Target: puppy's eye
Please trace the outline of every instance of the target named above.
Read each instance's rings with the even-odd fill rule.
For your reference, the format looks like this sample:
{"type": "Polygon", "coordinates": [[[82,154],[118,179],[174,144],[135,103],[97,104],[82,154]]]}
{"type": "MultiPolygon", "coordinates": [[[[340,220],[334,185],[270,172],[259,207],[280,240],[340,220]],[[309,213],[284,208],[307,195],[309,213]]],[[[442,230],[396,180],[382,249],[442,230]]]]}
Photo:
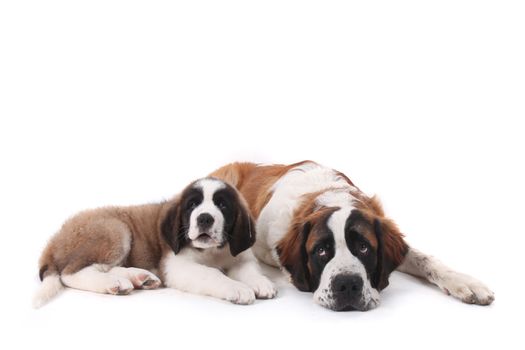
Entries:
{"type": "Polygon", "coordinates": [[[195,209],[197,206],[197,202],[195,201],[190,201],[187,206],[190,209],[195,209]]]}
{"type": "Polygon", "coordinates": [[[364,255],[368,253],[368,246],[366,244],[362,243],[359,246],[359,252],[364,255]]]}
{"type": "Polygon", "coordinates": [[[219,202],[218,200],[217,206],[222,210],[226,209],[227,208],[227,204],[224,200],[220,200],[219,202]]]}

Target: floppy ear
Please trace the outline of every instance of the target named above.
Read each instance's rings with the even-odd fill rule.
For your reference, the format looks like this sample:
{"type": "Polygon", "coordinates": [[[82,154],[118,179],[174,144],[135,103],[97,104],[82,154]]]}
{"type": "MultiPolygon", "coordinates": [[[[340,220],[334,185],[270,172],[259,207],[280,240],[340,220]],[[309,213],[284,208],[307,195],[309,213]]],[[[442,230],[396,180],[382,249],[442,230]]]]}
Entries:
{"type": "Polygon", "coordinates": [[[164,239],[172,249],[175,254],[177,254],[183,246],[187,243],[188,239],[186,235],[186,232],[182,231],[180,203],[176,202],[169,208],[161,224],[161,234],[164,239]]]}
{"type": "Polygon", "coordinates": [[[394,223],[386,218],[386,220],[374,219],[374,230],[378,245],[377,250],[377,260],[376,269],[372,278],[372,287],[380,291],[387,287],[389,283],[388,278],[392,271],[396,269],[402,262],[407,252],[408,248],[407,244],[403,241],[403,236],[399,231],[394,223]]]}
{"type": "Polygon", "coordinates": [[[308,268],[308,258],[306,250],[306,242],[312,227],[311,222],[306,222],[303,226],[297,229],[298,233],[294,235],[289,234],[281,241],[279,243],[276,248],[279,259],[284,268],[291,274],[292,283],[300,290],[307,292],[311,291],[310,280],[310,272],[308,268]]]}
{"type": "Polygon", "coordinates": [[[231,231],[228,236],[228,240],[230,248],[231,255],[235,256],[247,249],[251,247],[255,242],[256,237],[255,226],[250,214],[246,206],[239,200],[239,209],[236,217],[231,231]]]}

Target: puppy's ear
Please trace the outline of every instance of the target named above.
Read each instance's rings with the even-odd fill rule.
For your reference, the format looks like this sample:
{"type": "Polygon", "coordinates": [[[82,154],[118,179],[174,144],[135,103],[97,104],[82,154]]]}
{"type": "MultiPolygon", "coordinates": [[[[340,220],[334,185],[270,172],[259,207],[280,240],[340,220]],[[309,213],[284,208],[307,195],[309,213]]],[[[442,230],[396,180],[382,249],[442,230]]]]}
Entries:
{"type": "Polygon", "coordinates": [[[374,231],[378,243],[377,252],[377,262],[376,269],[372,277],[372,286],[379,291],[387,287],[389,283],[388,279],[391,272],[397,268],[402,262],[408,250],[408,245],[403,241],[403,236],[394,223],[387,219],[374,219],[374,231]]]}
{"type": "Polygon", "coordinates": [[[228,236],[228,240],[230,248],[231,255],[235,256],[252,246],[255,242],[256,237],[255,226],[251,216],[247,207],[243,200],[239,198],[238,212],[231,230],[228,236]]]}
{"type": "Polygon", "coordinates": [[[177,254],[183,246],[187,243],[188,239],[186,233],[183,229],[181,222],[182,217],[181,216],[180,202],[176,201],[167,211],[163,220],[161,224],[161,234],[164,239],[172,249],[175,254],[177,254]]]}
{"type": "Polygon", "coordinates": [[[307,222],[301,227],[295,227],[296,234],[289,234],[282,240],[278,244],[276,248],[279,259],[282,265],[291,275],[292,282],[299,290],[307,292],[311,291],[310,278],[310,272],[308,268],[308,258],[306,250],[306,242],[312,227],[311,222],[307,222]]]}

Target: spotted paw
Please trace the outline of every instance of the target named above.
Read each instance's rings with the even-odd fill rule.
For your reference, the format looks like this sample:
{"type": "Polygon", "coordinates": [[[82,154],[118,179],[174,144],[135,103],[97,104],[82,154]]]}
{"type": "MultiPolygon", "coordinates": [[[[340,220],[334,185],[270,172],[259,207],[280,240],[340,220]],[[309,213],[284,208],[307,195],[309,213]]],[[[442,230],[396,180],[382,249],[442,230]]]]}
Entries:
{"type": "Polygon", "coordinates": [[[442,280],[439,286],[444,292],[466,303],[482,305],[490,305],[494,300],[494,293],[480,281],[468,275],[455,272],[449,272],[442,280]]]}

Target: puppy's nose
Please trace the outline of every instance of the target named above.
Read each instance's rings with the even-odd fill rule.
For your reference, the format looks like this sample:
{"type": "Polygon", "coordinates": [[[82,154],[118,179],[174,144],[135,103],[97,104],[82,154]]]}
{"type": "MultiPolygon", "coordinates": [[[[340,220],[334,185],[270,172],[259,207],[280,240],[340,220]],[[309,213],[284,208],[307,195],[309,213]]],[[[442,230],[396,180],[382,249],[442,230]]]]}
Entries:
{"type": "Polygon", "coordinates": [[[332,289],[334,294],[338,294],[345,297],[349,299],[353,299],[359,297],[362,293],[363,284],[363,280],[360,276],[356,275],[341,274],[335,277],[332,282],[332,289]]]}
{"type": "Polygon", "coordinates": [[[199,228],[204,229],[210,228],[213,224],[214,222],[214,218],[208,213],[201,213],[197,218],[197,223],[199,228]]]}

